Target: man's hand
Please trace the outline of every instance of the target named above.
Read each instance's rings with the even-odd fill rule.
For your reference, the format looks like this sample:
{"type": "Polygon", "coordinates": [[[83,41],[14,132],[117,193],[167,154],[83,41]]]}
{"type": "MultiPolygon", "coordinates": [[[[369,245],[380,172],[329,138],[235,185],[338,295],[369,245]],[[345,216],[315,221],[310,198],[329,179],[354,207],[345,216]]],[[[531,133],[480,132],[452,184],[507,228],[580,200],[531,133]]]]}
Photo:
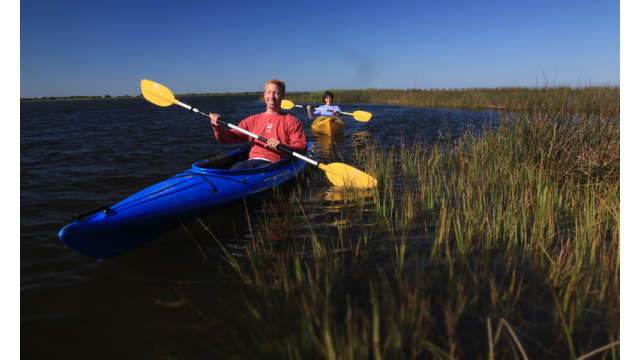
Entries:
{"type": "Polygon", "coordinates": [[[269,138],[267,142],[267,146],[271,147],[272,148],[276,149],[280,142],[278,139],[274,138],[269,138]]]}
{"type": "Polygon", "coordinates": [[[218,126],[217,120],[220,118],[220,114],[215,113],[211,113],[209,114],[210,120],[210,122],[212,126],[218,126]]]}

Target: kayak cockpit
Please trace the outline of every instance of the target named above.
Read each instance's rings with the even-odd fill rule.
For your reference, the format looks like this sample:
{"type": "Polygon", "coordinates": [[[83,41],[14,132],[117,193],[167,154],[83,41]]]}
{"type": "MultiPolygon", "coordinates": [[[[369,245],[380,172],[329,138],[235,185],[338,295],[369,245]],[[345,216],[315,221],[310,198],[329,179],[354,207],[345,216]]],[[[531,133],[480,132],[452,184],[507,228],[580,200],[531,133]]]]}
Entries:
{"type": "MultiPolygon", "coordinates": [[[[227,154],[216,156],[212,156],[206,159],[195,162],[192,166],[192,171],[202,171],[208,173],[215,172],[219,172],[227,174],[231,173],[238,174],[246,174],[259,173],[267,171],[272,171],[289,166],[290,163],[293,158],[287,158],[271,164],[262,167],[250,169],[246,169],[230,170],[230,167],[237,162],[247,160],[250,149],[250,147],[244,147],[235,150],[227,154]]],[[[308,142],[307,145],[307,154],[312,156],[313,152],[312,143],[308,142]]]]}
{"type": "Polygon", "coordinates": [[[240,161],[248,160],[249,149],[251,148],[247,147],[245,148],[238,149],[228,154],[210,157],[204,160],[199,161],[193,164],[194,168],[204,169],[221,170],[227,170],[234,164],[240,161]]]}

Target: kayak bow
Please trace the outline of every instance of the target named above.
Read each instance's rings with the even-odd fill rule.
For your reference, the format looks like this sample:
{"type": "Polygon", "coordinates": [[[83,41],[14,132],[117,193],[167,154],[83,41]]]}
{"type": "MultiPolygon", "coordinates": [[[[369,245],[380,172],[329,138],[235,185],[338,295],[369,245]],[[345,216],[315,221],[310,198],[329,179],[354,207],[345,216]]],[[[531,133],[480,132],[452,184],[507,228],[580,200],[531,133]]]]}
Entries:
{"type": "Polygon", "coordinates": [[[317,133],[332,136],[336,135],[344,131],[344,127],[345,123],[340,117],[336,116],[318,116],[314,121],[311,126],[313,131],[317,133]]]}

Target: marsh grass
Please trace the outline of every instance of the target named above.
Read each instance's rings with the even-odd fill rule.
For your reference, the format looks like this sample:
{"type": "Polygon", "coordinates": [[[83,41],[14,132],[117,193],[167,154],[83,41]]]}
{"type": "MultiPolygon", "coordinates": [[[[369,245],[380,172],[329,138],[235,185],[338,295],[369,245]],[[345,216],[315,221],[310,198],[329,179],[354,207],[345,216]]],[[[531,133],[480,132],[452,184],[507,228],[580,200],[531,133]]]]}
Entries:
{"type": "MultiPolygon", "coordinates": [[[[585,114],[608,118],[619,116],[620,106],[620,87],[542,87],[538,88],[486,88],[449,90],[451,89],[413,90],[384,89],[348,90],[332,90],[337,104],[390,104],[403,106],[424,107],[435,107],[465,109],[495,109],[510,112],[523,112],[530,113],[539,112],[550,115],[585,114]]],[[[298,103],[320,103],[323,92],[296,92],[288,93],[287,97],[298,103]]]]}
{"type": "MultiPolygon", "coordinates": [[[[233,302],[221,299],[198,310],[215,324],[199,335],[218,357],[235,358],[350,359],[557,359],[618,358],[620,262],[619,244],[619,117],[599,117],[612,111],[607,98],[588,112],[556,108],[560,113],[539,111],[515,116],[503,115],[499,126],[476,133],[470,131],[455,141],[427,145],[403,143],[384,149],[372,141],[360,142],[348,161],[379,179],[379,188],[365,199],[346,188],[341,201],[326,204],[303,190],[312,184],[313,174],[303,177],[293,190],[270,199],[260,210],[246,213],[248,232],[242,254],[233,254],[218,240],[216,254],[229,265],[221,268],[239,280],[233,302]]],[[[576,103],[590,103],[590,89],[576,103]]],[[[575,101],[566,98],[559,103],[570,104],[575,101]]]]}

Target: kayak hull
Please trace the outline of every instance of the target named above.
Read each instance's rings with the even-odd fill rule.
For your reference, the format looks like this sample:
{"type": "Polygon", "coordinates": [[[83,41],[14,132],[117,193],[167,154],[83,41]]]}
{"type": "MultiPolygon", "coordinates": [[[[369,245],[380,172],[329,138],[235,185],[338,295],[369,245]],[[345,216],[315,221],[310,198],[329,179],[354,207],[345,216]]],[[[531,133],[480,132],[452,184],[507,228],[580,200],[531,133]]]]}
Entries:
{"type": "MultiPolygon", "coordinates": [[[[112,206],[103,208],[99,211],[76,220],[62,228],[58,235],[61,241],[71,249],[88,256],[101,259],[110,257],[143,244],[172,229],[182,221],[192,219],[224,207],[243,198],[252,196],[287,182],[297,176],[308,165],[304,160],[295,159],[286,159],[262,168],[243,170],[210,169],[213,160],[204,160],[194,163],[191,168],[136,193],[112,206]]],[[[248,148],[236,150],[217,159],[215,163],[228,162],[235,158],[246,158],[248,148]]]]}
{"type": "Polygon", "coordinates": [[[318,134],[322,134],[330,136],[334,136],[339,134],[343,132],[345,123],[340,117],[336,116],[318,116],[314,121],[311,126],[312,130],[318,134]]]}

